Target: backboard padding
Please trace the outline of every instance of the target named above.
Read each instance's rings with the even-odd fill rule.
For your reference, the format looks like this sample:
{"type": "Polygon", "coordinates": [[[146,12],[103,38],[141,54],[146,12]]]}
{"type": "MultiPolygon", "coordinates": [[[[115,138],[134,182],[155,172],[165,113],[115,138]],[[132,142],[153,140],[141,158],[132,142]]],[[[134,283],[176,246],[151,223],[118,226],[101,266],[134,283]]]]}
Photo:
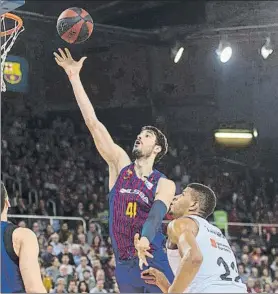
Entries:
{"type": "Polygon", "coordinates": [[[25,1],[23,0],[0,0],[0,15],[1,15],[5,13],[10,12],[23,5],[24,5],[25,1]]]}

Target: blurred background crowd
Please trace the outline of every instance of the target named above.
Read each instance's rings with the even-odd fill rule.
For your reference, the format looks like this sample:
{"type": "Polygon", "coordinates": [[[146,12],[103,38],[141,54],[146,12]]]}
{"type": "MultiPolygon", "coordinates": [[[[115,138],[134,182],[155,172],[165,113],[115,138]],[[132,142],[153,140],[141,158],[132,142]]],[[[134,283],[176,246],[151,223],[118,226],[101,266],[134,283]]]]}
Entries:
{"type": "MultiPolygon", "coordinates": [[[[37,235],[40,247],[40,256],[41,272],[45,286],[50,293],[95,293],[118,292],[114,274],[115,263],[107,228],[108,213],[107,204],[108,171],[106,165],[97,153],[90,135],[83,124],[76,125],[74,116],[33,117],[27,107],[20,117],[14,117],[12,105],[4,104],[4,111],[9,114],[2,121],[2,175],[5,180],[13,204],[10,213],[20,215],[36,215],[34,219],[18,218],[12,219],[22,227],[30,227],[37,235]],[[40,218],[55,215],[67,217],[76,217],[80,219],[63,220],[40,218]]],[[[175,180],[178,193],[187,183],[197,181],[210,186],[216,191],[218,198],[217,210],[225,211],[230,222],[278,224],[278,186],[274,176],[267,172],[253,170],[239,166],[228,168],[224,163],[212,161],[214,150],[204,146],[200,148],[192,141],[182,145],[171,138],[169,153],[159,166],[169,177],[175,180]]],[[[247,285],[250,292],[278,293],[278,230],[270,225],[263,227],[236,226],[229,228],[228,233],[238,260],[240,276],[247,285]]],[[[122,142],[129,152],[133,142],[122,142]]]]}

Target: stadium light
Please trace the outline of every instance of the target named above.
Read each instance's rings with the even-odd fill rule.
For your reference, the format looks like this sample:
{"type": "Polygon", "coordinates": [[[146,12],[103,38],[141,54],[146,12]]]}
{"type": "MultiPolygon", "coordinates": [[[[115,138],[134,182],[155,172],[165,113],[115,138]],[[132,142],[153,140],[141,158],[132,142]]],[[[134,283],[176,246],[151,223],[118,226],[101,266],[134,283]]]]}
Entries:
{"type": "Polygon", "coordinates": [[[273,47],[271,43],[271,41],[269,37],[266,38],[266,43],[262,46],[261,50],[261,54],[264,59],[267,59],[273,52],[273,47]]]}
{"type": "Polygon", "coordinates": [[[229,43],[221,41],[217,50],[216,49],[216,54],[217,54],[219,58],[222,63],[225,63],[229,61],[232,55],[232,49],[229,43]]]}
{"type": "Polygon", "coordinates": [[[182,56],[184,51],[184,47],[180,47],[176,53],[175,55],[174,62],[174,63],[178,63],[182,56]]]}
{"type": "Polygon", "coordinates": [[[230,127],[228,128],[220,128],[214,131],[214,135],[215,141],[219,144],[223,146],[230,147],[246,147],[250,145],[253,141],[254,139],[258,137],[258,133],[256,129],[246,128],[238,128],[230,127]]]}

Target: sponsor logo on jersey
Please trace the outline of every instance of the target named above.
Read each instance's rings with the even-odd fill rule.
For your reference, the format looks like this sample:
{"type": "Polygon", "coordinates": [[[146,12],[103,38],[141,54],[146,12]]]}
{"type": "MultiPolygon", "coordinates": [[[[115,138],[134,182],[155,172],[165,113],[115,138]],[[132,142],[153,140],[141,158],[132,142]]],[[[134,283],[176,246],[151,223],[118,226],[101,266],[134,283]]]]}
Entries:
{"type": "Polygon", "coordinates": [[[145,182],[146,187],[150,190],[153,188],[153,184],[147,180],[145,182]]]}
{"type": "Polygon", "coordinates": [[[217,248],[217,244],[215,240],[211,238],[210,237],[210,242],[212,247],[217,248]]]}
{"type": "Polygon", "coordinates": [[[146,203],[149,204],[149,200],[147,196],[141,191],[136,189],[125,189],[123,187],[120,191],[120,193],[134,194],[139,195],[142,200],[146,203]]]}

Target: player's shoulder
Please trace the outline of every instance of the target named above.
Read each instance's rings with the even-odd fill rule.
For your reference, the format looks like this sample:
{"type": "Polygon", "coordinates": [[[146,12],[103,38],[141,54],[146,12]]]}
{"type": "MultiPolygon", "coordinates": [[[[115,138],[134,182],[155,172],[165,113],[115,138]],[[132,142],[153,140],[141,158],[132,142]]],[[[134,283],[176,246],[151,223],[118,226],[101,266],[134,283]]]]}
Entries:
{"type": "Polygon", "coordinates": [[[34,232],[31,230],[27,228],[24,228],[18,227],[14,230],[13,234],[13,238],[16,238],[18,240],[23,241],[27,240],[29,242],[37,241],[37,238],[34,232]]]}
{"type": "Polygon", "coordinates": [[[169,233],[181,234],[182,232],[189,231],[193,232],[196,235],[199,229],[199,227],[197,223],[191,218],[187,217],[183,217],[183,218],[176,219],[171,221],[168,226],[168,229],[167,229],[169,233]]]}
{"type": "Polygon", "coordinates": [[[171,189],[176,188],[176,186],[174,182],[174,181],[171,180],[165,177],[161,177],[158,182],[158,184],[160,187],[163,186],[163,188],[169,187],[167,188],[171,189]]]}

